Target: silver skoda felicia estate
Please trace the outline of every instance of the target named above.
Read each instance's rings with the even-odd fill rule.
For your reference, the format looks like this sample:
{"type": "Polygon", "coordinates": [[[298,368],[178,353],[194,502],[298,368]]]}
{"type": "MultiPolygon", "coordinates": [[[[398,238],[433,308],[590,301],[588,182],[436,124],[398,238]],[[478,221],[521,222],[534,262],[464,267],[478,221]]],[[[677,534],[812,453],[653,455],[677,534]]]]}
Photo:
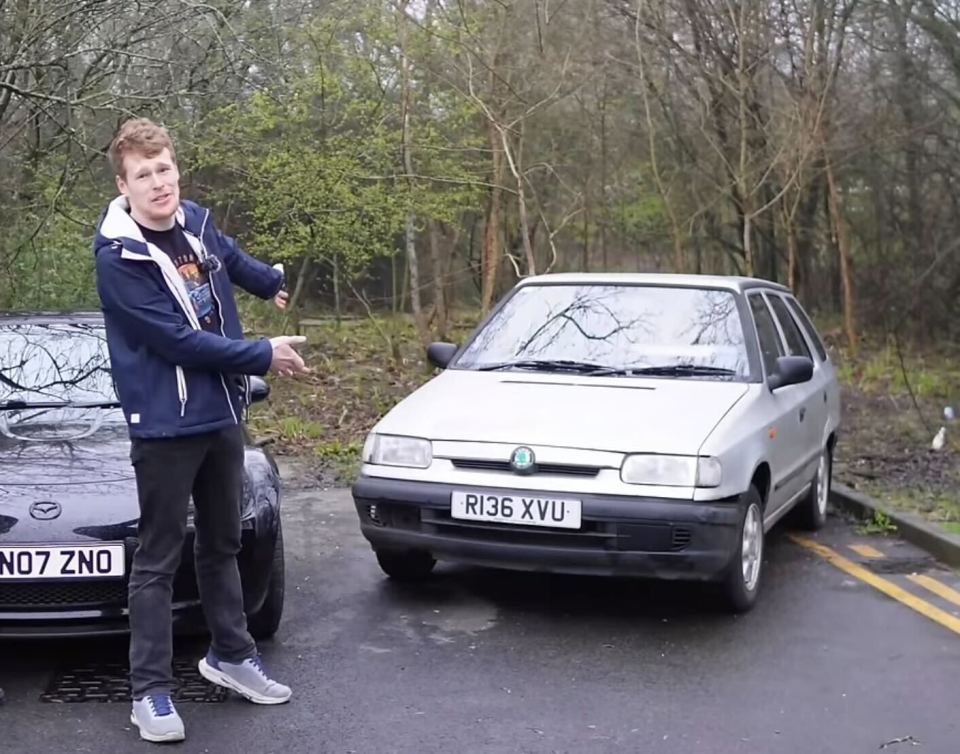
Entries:
{"type": "Polygon", "coordinates": [[[373,428],[364,446],[361,470],[352,490],[362,530],[385,573],[398,580],[424,579],[439,559],[514,569],[715,581],[728,607],[741,612],[753,606],[761,583],[765,533],[788,512],[810,530],[824,525],[841,407],[835,368],[809,317],[787,287],[758,279],[698,275],[570,273],[532,277],[519,282],[461,345],[434,343],[428,348],[428,360],[442,371],[395,406],[373,428]]]}

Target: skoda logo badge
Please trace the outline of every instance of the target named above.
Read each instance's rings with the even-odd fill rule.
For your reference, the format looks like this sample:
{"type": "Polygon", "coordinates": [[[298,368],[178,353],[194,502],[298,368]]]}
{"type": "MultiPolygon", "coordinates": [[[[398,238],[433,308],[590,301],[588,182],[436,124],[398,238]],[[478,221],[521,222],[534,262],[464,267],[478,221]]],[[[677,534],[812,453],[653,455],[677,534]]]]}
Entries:
{"type": "Polygon", "coordinates": [[[532,473],[535,468],[535,456],[533,450],[527,447],[518,447],[511,453],[510,464],[513,470],[520,474],[532,473]]]}
{"type": "Polygon", "coordinates": [[[32,517],[37,520],[53,520],[60,516],[62,509],[58,503],[51,501],[43,501],[32,503],[29,508],[29,512],[32,517]]]}

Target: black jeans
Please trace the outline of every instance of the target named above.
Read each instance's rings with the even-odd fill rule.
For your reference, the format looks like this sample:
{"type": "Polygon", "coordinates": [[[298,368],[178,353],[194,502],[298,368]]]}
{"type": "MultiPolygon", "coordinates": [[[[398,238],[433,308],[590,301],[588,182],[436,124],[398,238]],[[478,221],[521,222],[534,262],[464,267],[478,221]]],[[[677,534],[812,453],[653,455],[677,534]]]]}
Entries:
{"type": "Polygon", "coordinates": [[[237,663],[256,654],[256,646],[247,629],[237,557],[241,544],[241,502],[245,443],[240,426],[220,431],[168,439],[132,439],[131,458],[136,474],[140,512],[138,547],[134,555],[129,587],[131,688],[134,700],[150,694],[170,694],[174,687],[172,668],[172,606],[173,578],[180,563],[186,532],[188,505],[192,493],[194,502],[196,576],[204,614],[212,637],[212,652],[224,661],[237,663]]]}

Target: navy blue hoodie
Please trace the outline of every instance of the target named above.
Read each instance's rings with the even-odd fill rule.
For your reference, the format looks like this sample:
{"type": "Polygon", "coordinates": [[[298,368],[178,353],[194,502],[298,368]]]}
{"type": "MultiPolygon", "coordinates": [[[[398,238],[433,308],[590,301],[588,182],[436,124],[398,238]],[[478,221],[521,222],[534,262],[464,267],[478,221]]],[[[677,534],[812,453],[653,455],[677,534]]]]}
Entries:
{"type": "Polygon", "coordinates": [[[200,260],[209,260],[207,274],[220,318],[222,335],[202,330],[184,283],[168,254],[146,241],[130,214],[127,199],[122,196],[111,202],[99,221],[94,243],[97,288],[103,311],[114,382],[132,437],[151,438],[174,437],[212,431],[239,424],[249,388],[246,375],[266,375],[272,361],[272,348],[268,339],[244,339],[232,288],[232,283],[265,300],[277,295],[283,284],[283,273],[245,254],[234,241],[215,227],[208,210],[183,200],[175,220],[200,260]]]}

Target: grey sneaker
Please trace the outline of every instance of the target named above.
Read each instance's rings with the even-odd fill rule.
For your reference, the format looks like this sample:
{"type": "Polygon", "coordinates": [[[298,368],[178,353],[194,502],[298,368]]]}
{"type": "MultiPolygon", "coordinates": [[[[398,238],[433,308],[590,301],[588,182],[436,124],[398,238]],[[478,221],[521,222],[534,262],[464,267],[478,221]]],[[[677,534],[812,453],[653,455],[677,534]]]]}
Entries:
{"type": "Polygon", "coordinates": [[[268,677],[258,656],[247,659],[238,664],[224,662],[215,657],[211,651],[198,664],[199,672],[208,680],[213,683],[235,691],[250,701],[259,704],[281,704],[289,701],[293,692],[290,688],[273,680],[268,677]]]}
{"type": "Polygon", "coordinates": [[[141,739],[153,742],[168,742],[183,741],[185,737],[184,724],[176,710],[169,695],[150,695],[138,700],[133,701],[131,716],[131,722],[139,728],[141,739]]]}

